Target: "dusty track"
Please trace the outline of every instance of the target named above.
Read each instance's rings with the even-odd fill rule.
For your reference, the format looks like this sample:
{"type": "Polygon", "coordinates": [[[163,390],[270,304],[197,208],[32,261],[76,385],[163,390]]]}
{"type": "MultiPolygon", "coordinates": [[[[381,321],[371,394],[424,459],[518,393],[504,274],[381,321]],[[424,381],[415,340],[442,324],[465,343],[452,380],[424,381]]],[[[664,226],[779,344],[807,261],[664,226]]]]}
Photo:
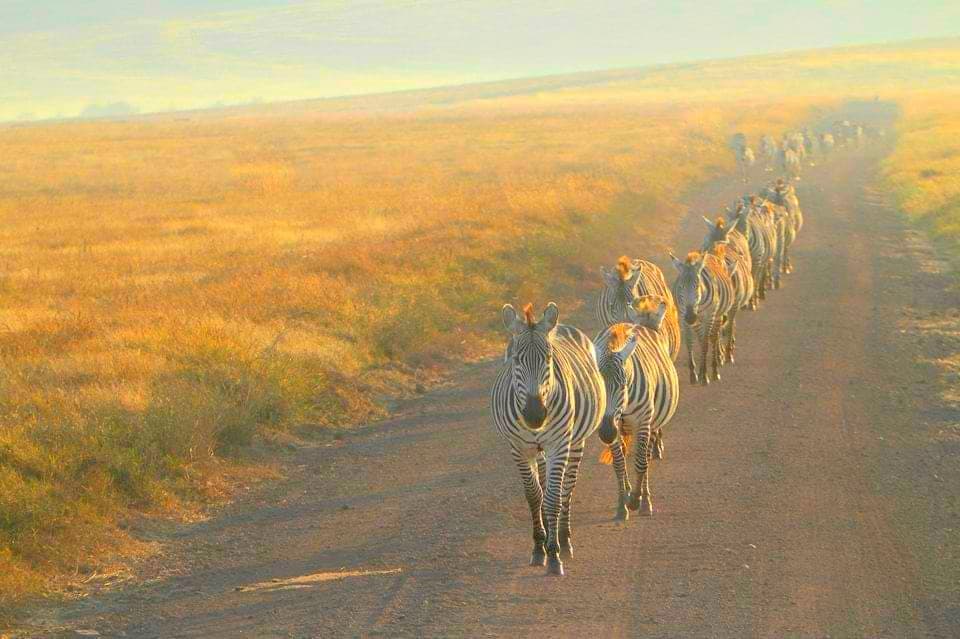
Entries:
{"type": "MultiPolygon", "coordinates": [[[[614,525],[615,492],[612,471],[596,462],[599,443],[593,437],[574,503],[575,558],[567,563],[567,578],[546,578],[541,568],[528,568],[531,529],[517,474],[490,423],[486,399],[496,364],[468,368],[457,386],[411,402],[396,419],[353,432],[339,446],[301,451],[289,479],[241,502],[176,539],[184,567],[167,579],[100,596],[61,615],[64,625],[131,637],[540,636],[547,630],[554,636],[737,637],[960,636],[953,530],[960,527],[950,495],[958,489],[955,452],[930,445],[928,435],[957,415],[940,411],[929,368],[916,362],[924,346],[901,331],[904,305],[940,312],[958,301],[942,291],[945,279],[920,267],[918,254],[904,249],[905,229],[867,193],[882,147],[840,153],[826,165],[808,170],[798,189],[808,219],[793,256],[797,270],[757,313],[742,315],[737,365],[725,367],[721,384],[691,388],[683,371],[681,407],[666,437],[666,458],[652,469],[655,516],[614,525]],[[400,571],[286,585],[281,580],[320,572],[400,571]]],[[[730,201],[744,186],[729,182],[711,187],[690,202],[692,212],[675,246],[681,250],[698,245],[704,229],[699,217],[730,201]]]]}

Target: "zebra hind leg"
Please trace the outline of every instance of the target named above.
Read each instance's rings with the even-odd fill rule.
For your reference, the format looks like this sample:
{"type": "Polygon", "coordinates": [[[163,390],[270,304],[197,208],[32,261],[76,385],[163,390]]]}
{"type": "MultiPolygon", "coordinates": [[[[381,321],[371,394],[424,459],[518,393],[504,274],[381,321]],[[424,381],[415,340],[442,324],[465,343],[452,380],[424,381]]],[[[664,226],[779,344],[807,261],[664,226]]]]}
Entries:
{"type": "Polygon", "coordinates": [[[525,495],[530,509],[533,522],[533,549],[530,562],[530,566],[543,566],[546,562],[546,548],[547,532],[544,527],[541,509],[543,504],[543,491],[537,473],[538,464],[536,458],[530,459],[521,451],[514,449],[512,454],[520,472],[524,487],[525,495]]]}
{"type": "Polygon", "coordinates": [[[573,554],[571,527],[571,507],[572,497],[576,484],[583,453],[585,441],[581,441],[570,449],[561,489],[561,507],[558,524],[558,539],[560,550],[561,559],[571,559],[573,554]]]}
{"type": "Polygon", "coordinates": [[[658,430],[654,435],[654,443],[652,449],[652,459],[661,460],[664,458],[664,446],[662,430],[658,430]]]}

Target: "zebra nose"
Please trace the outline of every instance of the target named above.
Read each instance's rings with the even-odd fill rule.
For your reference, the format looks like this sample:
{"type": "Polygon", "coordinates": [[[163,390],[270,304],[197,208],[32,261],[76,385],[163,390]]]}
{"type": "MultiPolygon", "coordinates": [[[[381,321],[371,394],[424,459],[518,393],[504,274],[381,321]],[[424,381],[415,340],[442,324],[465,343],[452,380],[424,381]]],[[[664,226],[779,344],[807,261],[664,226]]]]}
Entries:
{"type": "Polygon", "coordinates": [[[544,421],[546,416],[546,410],[541,397],[534,394],[528,394],[527,399],[522,414],[524,420],[528,427],[535,429],[540,428],[544,421]]]}
{"type": "Polygon", "coordinates": [[[615,416],[612,414],[603,416],[598,434],[601,441],[605,444],[612,444],[615,440],[618,433],[615,416]]]}
{"type": "Polygon", "coordinates": [[[687,324],[692,324],[696,323],[698,319],[698,314],[693,308],[689,308],[685,310],[684,319],[687,324]]]}

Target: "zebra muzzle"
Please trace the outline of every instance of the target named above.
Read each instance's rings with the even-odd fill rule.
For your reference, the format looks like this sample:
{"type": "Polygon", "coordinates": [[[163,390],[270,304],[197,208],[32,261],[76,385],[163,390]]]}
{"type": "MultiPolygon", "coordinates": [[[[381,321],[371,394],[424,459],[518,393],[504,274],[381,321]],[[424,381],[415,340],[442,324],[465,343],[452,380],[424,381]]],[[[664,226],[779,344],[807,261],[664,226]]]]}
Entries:
{"type": "Polygon", "coordinates": [[[698,313],[694,310],[692,308],[688,308],[684,314],[684,321],[688,324],[692,325],[697,323],[698,319],[698,313]]]}
{"type": "Polygon", "coordinates": [[[524,421],[528,427],[535,430],[540,428],[545,420],[546,416],[546,409],[542,400],[538,395],[528,395],[522,414],[524,421]]]}

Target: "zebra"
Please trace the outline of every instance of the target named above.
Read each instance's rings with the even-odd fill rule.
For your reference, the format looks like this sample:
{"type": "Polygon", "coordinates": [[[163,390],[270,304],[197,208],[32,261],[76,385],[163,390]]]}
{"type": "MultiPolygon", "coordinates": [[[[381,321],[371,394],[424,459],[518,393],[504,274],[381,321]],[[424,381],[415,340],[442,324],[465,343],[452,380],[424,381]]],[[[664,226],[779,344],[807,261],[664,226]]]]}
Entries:
{"type": "Polygon", "coordinates": [[[691,383],[709,384],[707,360],[709,354],[713,364],[713,380],[720,381],[719,369],[722,365],[720,350],[719,335],[723,319],[730,311],[735,299],[733,284],[725,263],[714,255],[692,251],[682,260],[670,253],[671,258],[678,271],[678,275],[672,286],[675,301],[682,314],[683,338],[687,345],[688,363],[691,383]],[[695,331],[700,350],[699,372],[695,366],[693,335],[695,331]]]}
{"type": "Polygon", "coordinates": [[[780,157],[781,169],[789,176],[794,179],[799,179],[801,164],[801,156],[793,148],[785,147],[780,151],[780,157]]]}
{"type": "Polygon", "coordinates": [[[767,134],[767,135],[762,136],[760,143],[760,151],[764,161],[764,170],[768,172],[773,171],[773,166],[776,161],[778,149],[775,141],[773,137],[767,134]]]}
{"type": "Polygon", "coordinates": [[[628,321],[628,307],[638,297],[644,295],[659,295],[668,301],[668,310],[664,325],[670,342],[671,359],[675,361],[679,355],[681,348],[681,334],[677,310],[672,294],[661,269],[648,261],[621,256],[618,260],[615,269],[600,268],[604,281],[604,287],[600,292],[595,310],[600,325],[605,327],[616,323],[628,321]]]}
{"type": "Polygon", "coordinates": [[[747,239],[751,261],[752,273],[754,281],[754,294],[749,303],[749,308],[756,311],[760,301],[766,299],[766,291],[772,280],[772,265],[777,248],[776,244],[777,238],[773,220],[760,210],[754,198],[746,198],[736,203],[735,208],[728,208],[727,217],[732,226],[747,239]]]}
{"type": "Polygon", "coordinates": [[[745,267],[752,273],[753,267],[747,235],[736,229],[736,225],[728,224],[725,218],[721,216],[712,221],[703,216],[703,220],[707,227],[708,231],[701,246],[701,251],[708,251],[715,243],[720,242],[729,244],[729,248],[737,252],[744,257],[745,267]]]}
{"type": "Polygon", "coordinates": [[[781,289],[781,275],[787,272],[787,265],[789,257],[788,251],[795,238],[795,228],[791,217],[786,208],[768,201],[766,201],[760,206],[767,211],[768,215],[772,218],[776,236],[776,249],[774,255],[774,265],[772,271],[772,284],[775,289],[781,289]]]}
{"type": "Polygon", "coordinates": [[[814,167],[813,157],[819,150],[818,138],[808,126],[801,133],[805,154],[809,160],[809,165],[814,167]]]}
{"type": "Polygon", "coordinates": [[[596,352],[590,339],[576,328],[558,323],[559,313],[557,305],[551,302],[537,322],[531,303],[524,306],[522,319],[509,303],[502,308],[502,321],[510,336],[504,363],[497,376],[491,394],[492,415],[497,431],[510,445],[512,456],[519,469],[533,521],[534,546],[530,565],[539,566],[547,565],[547,574],[564,575],[561,557],[572,557],[570,526],[570,506],[586,439],[598,427],[606,405],[605,387],[597,366],[596,352]]]}
{"type": "Polygon", "coordinates": [[[834,149],[835,145],[835,139],[833,134],[829,133],[821,133],[820,136],[820,146],[824,153],[830,152],[834,149]]]}
{"type": "Polygon", "coordinates": [[[803,226],[804,218],[794,186],[785,182],[781,177],[772,185],[767,186],[761,194],[775,204],[785,208],[788,218],[786,224],[791,228],[785,229],[785,244],[782,248],[782,272],[787,275],[794,270],[789,255],[789,249],[803,226]]]}
{"type": "Polygon", "coordinates": [[[618,323],[606,328],[594,340],[600,372],[604,380],[607,396],[607,406],[598,432],[601,440],[607,446],[601,454],[601,463],[613,464],[617,483],[619,499],[615,518],[621,522],[629,519],[628,510],[639,510],[642,515],[652,515],[653,509],[649,487],[649,463],[651,459],[661,459],[663,455],[663,426],[669,422],[676,410],[679,398],[679,385],[677,371],[669,352],[669,340],[663,328],[663,321],[669,309],[667,299],[654,295],[640,296],[628,309],[632,323],[618,323]],[[625,460],[631,440],[635,440],[634,462],[637,489],[633,491],[627,475],[625,460]]]}
{"type": "Polygon", "coordinates": [[[734,290],[735,298],[723,324],[723,333],[726,339],[726,345],[722,348],[726,363],[734,363],[734,356],[736,340],[736,320],[739,309],[745,306],[754,295],[754,283],[749,262],[749,252],[745,255],[730,245],[728,241],[715,241],[710,249],[710,253],[723,260],[730,275],[734,290]]]}
{"type": "Polygon", "coordinates": [[[785,148],[793,150],[801,161],[805,159],[807,155],[807,152],[803,133],[799,132],[793,132],[786,136],[785,148]]]}
{"type": "Polygon", "coordinates": [[[749,147],[744,146],[737,149],[736,152],[736,160],[742,181],[747,183],[748,179],[748,172],[755,162],[755,155],[752,149],[749,147]]]}

